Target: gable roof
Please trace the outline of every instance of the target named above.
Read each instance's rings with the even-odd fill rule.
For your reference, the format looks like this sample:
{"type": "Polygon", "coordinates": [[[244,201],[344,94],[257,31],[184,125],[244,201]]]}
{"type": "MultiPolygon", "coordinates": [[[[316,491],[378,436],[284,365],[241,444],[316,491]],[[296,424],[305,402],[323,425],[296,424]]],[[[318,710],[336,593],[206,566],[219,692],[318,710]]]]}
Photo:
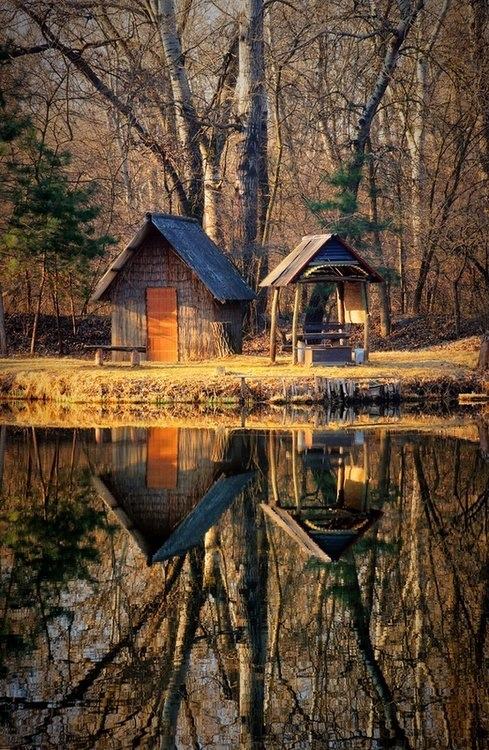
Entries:
{"type": "Polygon", "coordinates": [[[117,275],[140,248],[147,237],[156,229],[168,242],[179,257],[198,277],[215,299],[221,302],[232,301],[248,301],[254,299],[255,294],[242,278],[233,264],[208,236],[196,220],[190,218],[158,213],[147,213],[145,223],[128,246],[117,256],[99,282],[90,301],[100,301],[109,299],[108,292],[117,275]]]}
{"type": "Polygon", "coordinates": [[[383,282],[382,276],[376,271],[349,245],[340,236],[333,234],[304,236],[298,246],[288,255],[261,281],[260,286],[265,287],[283,287],[298,281],[312,281],[326,276],[328,280],[339,281],[343,278],[354,279],[377,283],[383,282]]]}

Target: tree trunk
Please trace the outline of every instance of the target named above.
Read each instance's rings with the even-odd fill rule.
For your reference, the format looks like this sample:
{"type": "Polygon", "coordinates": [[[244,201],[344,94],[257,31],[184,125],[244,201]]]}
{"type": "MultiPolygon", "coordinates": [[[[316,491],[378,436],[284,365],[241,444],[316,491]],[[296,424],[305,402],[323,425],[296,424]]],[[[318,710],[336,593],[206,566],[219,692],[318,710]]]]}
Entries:
{"type": "Polygon", "coordinates": [[[46,278],[46,258],[44,258],[43,261],[42,273],[35,313],[33,323],[31,338],[30,348],[30,352],[31,356],[35,354],[36,345],[37,341],[37,334],[38,324],[42,303],[42,299],[46,278]]]}
{"type": "Polygon", "coordinates": [[[55,265],[54,274],[54,278],[52,282],[52,291],[53,305],[55,313],[56,321],[57,338],[58,342],[58,354],[61,355],[63,354],[63,340],[61,331],[61,327],[59,299],[59,285],[58,270],[55,265]]]}
{"type": "Polygon", "coordinates": [[[390,335],[391,331],[391,316],[390,301],[389,288],[386,282],[378,285],[379,302],[380,312],[380,332],[382,337],[384,338],[390,335]]]}
{"type": "Polygon", "coordinates": [[[366,146],[370,136],[372,123],[393,76],[398,63],[401,50],[408,35],[416,19],[424,4],[424,0],[416,0],[412,8],[410,3],[399,3],[401,10],[401,19],[397,27],[393,32],[390,43],[386,44],[386,50],[384,58],[376,79],[370,96],[364,105],[358,120],[356,137],[353,142],[353,151],[348,168],[349,178],[348,187],[354,196],[357,197],[362,175],[366,146]]]}
{"type": "Polygon", "coordinates": [[[244,11],[240,20],[239,45],[239,70],[237,87],[238,101],[238,113],[244,126],[237,144],[237,165],[235,190],[238,218],[238,228],[242,259],[243,271],[249,282],[254,283],[252,263],[259,229],[259,219],[262,215],[259,206],[259,194],[261,181],[263,177],[263,168],[260,162],[266,149],[262,141],[266,133],[263,126],[266,108],[264,81],[263,16],[263,0],[245,0],[244,11]]]}
{"type": "Polygon", "coordinates": [[[69,289],[70,303],[70,307],[72,322],[72,327],[73,335],[76,335],[77,331],[75,304],[73,290],[73,281],[71,273],[69,279],[69,289]]]}
{"type": "MultiPolygon", "coordinates": [[[[379,219],[377,199],[377,188],[375,176],[375,166],[372,153],[370,153],[369,168],[370,218],[373,224],[373,234],[374,250],[379,259],[383,260],[383,249],[379,226],[379,219]]],[[[390,302],[387,284],[384,282],[378,286],[379,296],[380,318],[380,328],[381,336],[385,338],[391,334],[391,323],[390,302]]]]}
{"type": "Polygon", "coordinates": [[[7,340],[5,324],[5,319],[3,297],[3,289],[0,283],[0,356],[6,356],[8,353],[7,340]]]}
{"type": "MultiPolygon", "coordinates": [[[[420,264],[413,299],[413,313],[418,314],[421,308],[424,289],[430,269],[434,251],[426,231],[429,217],[427,209],[426,130],[428,106],[430,99],[430,86],[428,61],[441,29],[451,0],[444,0],[441,10],[427,39],[419,39],[416,63],[415,97],[409,113],[412,118],[412,128],[406,127],[407,142],[411,157],[412,223],[412,237],[416,258],[420,264]]],[[[422,20],[427,24],[429,19],[422,13],[422,20]]],[[[430,15],[429,23],[434,22],[430,15]]],[[[422,28],[419,35],[423,34],[422,28]]]]}
{"type": "Polygon", "coordinates": [[[204,159],[204,216],[203,223],[205,231],[218,246],[222,246],[224,242],[222,227],[221,207],[222,201],[222,180],[219,165],[219,160],[216,155],[207,153],[204,159]]]}
{"type": "Polygon", "coordinates": [[[458,337],[460,335],[461,317],[460,304],[458,288],[459,283],[459,279],[452,282],[453,300],[454,310],[455,332],[458,337]]]}
{"type": "Polygon", "coordinates": [[[481,166],[487,178],[489,179],[489,109],[488,105],[489,97],[489,7],[487,0],[470,0],[472,15],[471,27],[473,51],[473,61],[476,78],[476,101],[482,125],[482,139],[480,160],[481,166]]]}
{"type": "Polygon", "coordinates": [[[478,365],[478,369],[483,372],[489,372],[489,333],[487,333],[482,337],[479,355],[478,365]]]}
{"type": "Polygon", "coordinates": [[[280,288],[274,288],[273,293],[271,307],[270,341],[270,357],[272,364],[276,359],[276,353],[277,345],[276,341],[277,329],[278,305],[279,296],[280,288]]]}
{"type": "Polygon", "coordinates": [[[203,190],[203,167],[200,149],[200,135],[197,115],[194,106],[180,38],[177,27],[174,0],[159,0],[158,6],[161,29],[161,36],[169,71],[176,115],[177,131],[186,159],[185,167],[188,185],[188,194],[193,216],[202,220],[204,211],[203,190]]]}
{"type": "Polygon", "coordinates": [[[411,158],[411,193],[412,197],[411,208],[411,226],[413,247],[416,259],[421,263],[413,298],[413,312],[418,315],[421,305],[423,292],[430,266],[431,256],[426,247],[426,239],[423,235],[423,231],[426,225],[426,207],[425,203],[427,178],[425,165],[426,121],[426,105],[428,97],[428,90],[427,61],[420,51],[416,64],[416,105],[412,108],[413,114],[412,136],[407,132],[411,158]]]}

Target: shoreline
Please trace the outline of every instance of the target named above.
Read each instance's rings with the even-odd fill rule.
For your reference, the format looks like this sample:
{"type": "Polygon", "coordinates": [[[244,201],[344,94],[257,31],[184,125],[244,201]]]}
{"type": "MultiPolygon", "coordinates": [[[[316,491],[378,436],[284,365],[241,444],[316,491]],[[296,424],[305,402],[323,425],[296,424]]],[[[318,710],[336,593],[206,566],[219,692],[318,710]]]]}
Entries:
{"type": "Polygon", "coordinates": [[[107,363],[98,367],[91,361],[66,358],[13,358],[0,360],[0,401],[33,401],[75,404],[102,404],[112,408],[120,404],[129,404],[160,407],[175,404],[214,406],[257,406],[275,404],[350,404],[427,402],[454,403],[461,394],[485,389],[481,377],[476,371],[478,340],[473,338],[448,345],[410,352],[374,352],[369,363],[359,366],[308,367],[290,364],[289,359],[283,356],[273,365],[264,357],[242,355],[213,361],[166,364],[145,362],[138,368],[125,363],[107,363]]]}

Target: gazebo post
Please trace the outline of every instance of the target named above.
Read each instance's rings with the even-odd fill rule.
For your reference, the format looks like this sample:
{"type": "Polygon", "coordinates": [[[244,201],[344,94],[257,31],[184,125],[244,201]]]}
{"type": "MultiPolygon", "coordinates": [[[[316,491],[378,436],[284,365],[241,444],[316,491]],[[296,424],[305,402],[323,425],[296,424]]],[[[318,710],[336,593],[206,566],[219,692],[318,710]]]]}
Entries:
{"type": "Polygon", "coordinates": [[[370,326],[370,315],[369,311],[368,290],[368,285],[365,281],[364,285],[364,299],[365,305],[364,328],[364,361],[368,363],[369,357],[369,348],[370,326]]]}
{"type": "Polygon", "coordinates": [[[292,350],[293,364],[297,364],[297,332],[299,315],[300,311],[301,291],[301,286],[298,284],[296,284],[295,293],[293,313],[292,330],[292,350]]]}
{"type": "MultiPolygon", "coordinates": [[[[338,321],[340,325],[345,325],[345,289],[344,282],[337,282],[337,297],[338,317],[338,321]]],[[[344,345],[344,339],[340,339],[340,345],[344,345]]]]}
{"type": "Polygon", "coordinates": [[[272,364],[276,359],[276,338],[277,320],[278,304],[280,287],[274,287],[272,300],[271,311],[270,343],[270,357],[272,364]]]}

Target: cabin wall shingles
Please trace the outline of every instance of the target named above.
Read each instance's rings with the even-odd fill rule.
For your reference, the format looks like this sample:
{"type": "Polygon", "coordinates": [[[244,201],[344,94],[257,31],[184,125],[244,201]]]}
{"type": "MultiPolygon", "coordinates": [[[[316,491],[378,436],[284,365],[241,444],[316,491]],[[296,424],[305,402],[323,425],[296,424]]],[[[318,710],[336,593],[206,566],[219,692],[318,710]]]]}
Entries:
{"type": "MultiPolygon", "coordinates": [[[[147,333],[146,326],[146,288],[151,287],[169,287],[177,289],[178,323],[178,348],[180,360],[211,358],[216,355],[214,331],[212,324],[217,320],[230,320],[237,349],[240,349],[242,313],[241,303],[236,303],[221,305],[215,302],[212,296],[191,270],[180,260],[171,247],[160,235],[149,238],[120,273],[113,286],[112,295],[112,345],[146,346],[147,333]]],[[[128,354],[113,352],[114,360],[128,360],[128,354]]]]}

